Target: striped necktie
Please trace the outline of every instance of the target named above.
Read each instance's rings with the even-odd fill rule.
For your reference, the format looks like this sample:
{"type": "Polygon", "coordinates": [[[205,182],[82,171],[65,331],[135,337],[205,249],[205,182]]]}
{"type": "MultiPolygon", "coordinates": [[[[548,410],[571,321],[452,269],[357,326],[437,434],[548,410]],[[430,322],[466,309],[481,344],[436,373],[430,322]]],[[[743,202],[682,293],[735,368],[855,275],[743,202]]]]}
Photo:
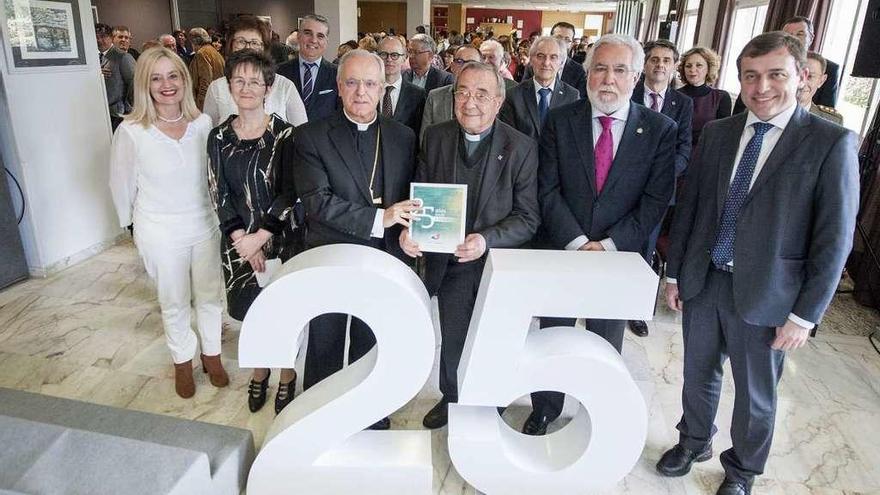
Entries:
{"type": "Polygon", "coordinates": [[[305,62],[303,65],[305,66],[305,71],[303,85],[303,93],[302,98],[304,103],[307,105],[313,93],[313,76],[312,72],[313,68],[318,64],[314,63],[305,62]]]}

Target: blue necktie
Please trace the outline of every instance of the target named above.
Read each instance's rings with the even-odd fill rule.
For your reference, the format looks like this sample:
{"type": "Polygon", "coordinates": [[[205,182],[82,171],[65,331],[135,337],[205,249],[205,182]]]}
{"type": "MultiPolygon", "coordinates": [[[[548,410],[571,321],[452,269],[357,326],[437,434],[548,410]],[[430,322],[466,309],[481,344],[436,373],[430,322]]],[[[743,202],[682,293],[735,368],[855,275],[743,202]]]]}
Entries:
{"type": "Polygon", "coordinates": [[[547,114],[549,110],[549,96],[552,91],[548,88],[542,88],[538,91],[540,98],[538,108],[539,112],[539,116],[542,127],[546,120],[547,114]]]}
{"type": "Polygon", "coordinates": [[[712,261],[717,266],[724,266],[733,260],[734,248],[736,233],[736,225],[740,210],[749,192],[755,167],[761,150],[763,137],[774,125],[760,121],[753,124],[755,133],[746,146],[729,189],[724,206],[718,233],[711,254],[712,261]]]}
{"type": "Polygon", "coordinates": [[[313,92],[313,80],[312,69],[318,64],[305,62],[304,64],[305,70],[303,85],[303,91],[302,98],[304,103],[307,104],[313,92]]]}

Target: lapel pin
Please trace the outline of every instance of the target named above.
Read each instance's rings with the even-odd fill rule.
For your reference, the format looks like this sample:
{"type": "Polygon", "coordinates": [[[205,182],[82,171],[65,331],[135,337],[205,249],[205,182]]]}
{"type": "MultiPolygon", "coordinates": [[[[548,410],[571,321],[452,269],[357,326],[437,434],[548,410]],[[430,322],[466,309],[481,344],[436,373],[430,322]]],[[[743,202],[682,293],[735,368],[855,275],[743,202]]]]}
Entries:
{"type": "Polygon", "coordinates": [[[643,133],[643,129],[640,127],[641,128],[637,128],[636,131],[637,134],[641,134],[643,133]]]}
{"type": "Polygon", "coordinates": [[[497,158],[498,160],[502,160],[503,159],[503,155],[501,155],[499,154],[497,158]]]}

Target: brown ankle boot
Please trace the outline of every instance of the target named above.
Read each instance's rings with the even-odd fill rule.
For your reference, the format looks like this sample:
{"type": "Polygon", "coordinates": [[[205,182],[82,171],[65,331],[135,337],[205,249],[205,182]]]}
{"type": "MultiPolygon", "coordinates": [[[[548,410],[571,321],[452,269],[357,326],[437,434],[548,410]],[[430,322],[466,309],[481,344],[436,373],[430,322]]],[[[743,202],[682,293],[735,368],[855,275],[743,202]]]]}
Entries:
{"type": "Polygon", "coordinates": [[[191,398],[195,392],[195,385],[193,375],[192,361],[190,360],[183,363],[174,364],[175,370],[175,389],[177,394],[182,398],[191,398]]]}
{"type": "Polygon", "coordinates": [[[208,356],[201,353],[201,360],[204,372],[208,373],[211,384],[217,387],[226,387],[229,383],[228,375],[223,366],[219,354],[214,356],[208,356]]]}

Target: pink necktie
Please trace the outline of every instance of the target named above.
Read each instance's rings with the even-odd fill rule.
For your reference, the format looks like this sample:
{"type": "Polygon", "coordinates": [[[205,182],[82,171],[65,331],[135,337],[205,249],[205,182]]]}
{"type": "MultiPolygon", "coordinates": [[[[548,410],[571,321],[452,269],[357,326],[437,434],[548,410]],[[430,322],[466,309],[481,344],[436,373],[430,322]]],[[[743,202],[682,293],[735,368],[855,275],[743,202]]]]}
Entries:
{"type": "Polygon", "coordinates": [[[661,108],[659,102],[659,94],[655,93],[650,93],[651,99],[652,97],[652,102],[651,109],[657,112],[661,112],[661,108]]]}
{"type": "Polygon", "coordinates": [[[613,159],[613,139],[611,130],[614,119],[608,116],[600,116],[598,118],[603,128],[594,148],[594,162],[596,174],[596,185],[599,193],[601,193],[611,167],[613,159]]]}

